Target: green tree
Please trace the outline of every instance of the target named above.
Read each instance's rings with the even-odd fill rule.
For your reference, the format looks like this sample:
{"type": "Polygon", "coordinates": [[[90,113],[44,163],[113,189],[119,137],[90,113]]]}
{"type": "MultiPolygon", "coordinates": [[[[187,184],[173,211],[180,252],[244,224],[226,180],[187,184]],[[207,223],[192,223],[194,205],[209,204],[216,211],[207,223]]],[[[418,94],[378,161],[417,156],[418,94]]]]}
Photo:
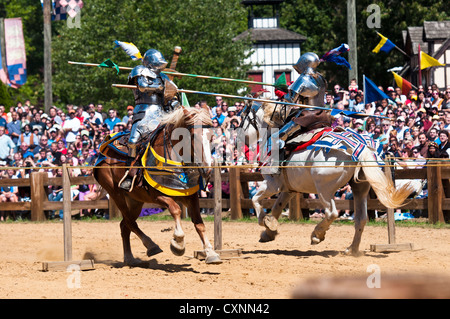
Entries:
{"type": "Polygon", "coordinates": [[[14,103],[8,91],[8,87],[5,85],[0,81],[0,105],[4,105],[6,107],[6,111],[9,111],[9,107],[13,105],[14,103]]]}
{"type": "MultiPolygon", "coordinates": [[[[371,52],[380,40],[375,31],[380,32],[398,46],[403,49],[402,31],[409,26],[422,26],[424,21],[441,21],[449,18],[448,6],[443,1],[435,0],[415,0],[409,1],[391,0],[387,1],[357,0],[356,5],[357,39],[357,48],[349,48],[358,52],[358,64],[359,84],[362,88],[362,74],[367,75],[379,85],[387,86],[393,84],[392,75],[386,70],[396,66],[403,66],[409,59],[395,49],[388,54],[381,52],[377,54],[371,52]],[[379,4],[381,15],[381,29],[372,29],[367,26],[367,19],[372,12],[367,12],[367,7],[371,4],[379,4]]],[[[309,38],[302,46],[302,52],[312,51],[320,56],[343,43],[347,43],[347,1],[337,1],[325,0],[321,1],[307,0],[286,0],[282,7],[281,20],[282,26],[290,30],[303,34],[309,38]]],[[[319,66],[320,71],[326,76],[330,89],[337,83],[344,86],[348,85],[348,73],[345,67],[337,66],[332,63],[324,63],[319,66]]]]}
{"type": "MultiPolygon", "coordinates": [[[[99,63],[109,58],[117,64],[123,66],[137,66],[140,61],[132,61],[121,48],[113,49],[115,40],[135,43],[142,53],[151,48],[160,50],[170,63],[174,46],[180,46],[183,50],[178,62],[177,72],[213,75],[236,78],[245,78],[248,67],[243,64],[246,50],[249,49],[249,43],[231,41],[235,36],[246,29],[246,11],[237,0],[229,1],[206,0],[166,1],[126,1],[92,0],[83,7],[81,18],[81,28],[70,28],[63,26],[53,41],[54,80],[53,87],[59,104],[69,103],[85,105],[90,102],[100,102],[109,107],[115,107],[123,111],[128,104],[133,104],[133,96],[131,90],[112,88],[112,83],[127,83],[128,72],[121,71],[118,76],[114,70],[68,65],[67,61],[77,61],[99,63]]],[[[184,77],[175,81],[179,88],[227,93],[234,93],[243,86],[232,83],[203,80],[184,77]]],[[[205,96],[188,96],[189,100],[205,99],[205,96]]]]}

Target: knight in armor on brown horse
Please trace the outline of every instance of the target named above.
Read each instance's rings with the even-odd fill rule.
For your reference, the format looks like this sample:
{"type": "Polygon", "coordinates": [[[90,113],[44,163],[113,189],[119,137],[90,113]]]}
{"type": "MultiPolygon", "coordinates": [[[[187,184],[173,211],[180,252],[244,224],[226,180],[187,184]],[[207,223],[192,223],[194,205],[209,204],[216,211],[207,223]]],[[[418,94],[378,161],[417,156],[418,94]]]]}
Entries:
{"type": "Polygon", "coordinates": [[[144,167],[140,168],[145,174],[138,174],[139,178],[135,183],[130,191],[122,189],[119,185],[126,170],[123,166],[127,148],[126,143],[105,144],[99,149],[105,153],[104,148],[110,147],[113,151],[100,158],[93,171],[94,176],[103,189],[107,191],[121,212],[123,218],[120,224],[124,255],[124,262],[129,266],[140,262],[133,257],[130,242],[130,233],[134,232],[141,240],[147,250],[147,255],[152,256],[162,251],[159,246],[138,227],[136,221],[140,214],[144,203],[154,203],[169,211],[175,222],[174,234],[170,244],[171,251],[176,255],[181,256],[185,251],[185,235],[181,226],[181,209],[178,202],[188,208],[189,215],[202,242],[206,257],[205,262],[215,264],[222,262],[219,256],[214,250],[206,235],[206,229],[201,217],[200,212],[198,193],[199,187],[199,176],[204,172],[194,166],[206,167],[210,165],[211,157],[210,150],[204,146],[210,141],[203,133],[203,128],[213,126],[207,109],[185,108],[180,106],[172,112],[161,116],[159,120],[160,128],[155,131],[146,149],[142,161],[144,167]],[[181,139],[173,132],[180,129],[185,130],[187,139],[181,139]],[[156,163],[157,167],[148,172],[149,163],[156,163]],[[182,179],[183,183],[173,183],[177,178],[182,179]],[[184,163],[176,162],[180,156],[184,159],[184,163]],[[152,178],[152,174],[159,175],[162,179],[152,178]],[[164,176],[167,176],[167,183],[164,182],[164,176]],[[156,179],[160,183],[153,183],[156,179]]]}
{"type": "MultiPolygon", "coordinates": [[[[168,76],[161,72],[166,67],[167,62],[159,51],[150,48],[144,55],[142,61],[142,65],[136,66],[130,73],[128,79],[128,84],[138,86],[133,91],[136,105],[133,112],[133,122],[128,142],[128,157],[126,162],[126,166],[130,167],[135,161],[137,154],[137,149],[141,140],[157,128],[164,113],[170,112],[180,104],[176,98],[177,88],[175,84],[170,80],[168,76]]],[[[130,190],[136,173],[136,169],[128,169],[121,180],[120,187],[125,190],[130,190]]]]}

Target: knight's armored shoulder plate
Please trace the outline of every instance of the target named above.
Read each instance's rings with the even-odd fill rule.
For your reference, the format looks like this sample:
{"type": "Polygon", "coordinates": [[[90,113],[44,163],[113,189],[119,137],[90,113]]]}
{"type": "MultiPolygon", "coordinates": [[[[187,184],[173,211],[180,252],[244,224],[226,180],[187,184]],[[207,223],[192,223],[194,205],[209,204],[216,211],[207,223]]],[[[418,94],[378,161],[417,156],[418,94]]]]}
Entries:
{"type": "Polygon", "coordinates": [[[157,74],[149,69],[142,65],[140,65],[133,68],[128,77],[128,84],[132,84],[136,78],[142,76],[147,77],[152,79],[156,79],[157,78],[157,74]]]}

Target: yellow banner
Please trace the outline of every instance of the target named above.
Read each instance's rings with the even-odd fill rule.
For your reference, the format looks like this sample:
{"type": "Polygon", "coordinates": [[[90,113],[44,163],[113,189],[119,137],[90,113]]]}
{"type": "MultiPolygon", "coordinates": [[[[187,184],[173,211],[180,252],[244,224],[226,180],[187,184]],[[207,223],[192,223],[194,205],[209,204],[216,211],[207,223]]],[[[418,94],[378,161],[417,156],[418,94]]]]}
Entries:
{"type": "Polygon", "coordinates": [[[420,68],[423,69],[430,67],[439,66],[445,66],[445,65],[439,62],[439,61],[432,57],[422,51],[421,52],[421,57],[420,68]]]}

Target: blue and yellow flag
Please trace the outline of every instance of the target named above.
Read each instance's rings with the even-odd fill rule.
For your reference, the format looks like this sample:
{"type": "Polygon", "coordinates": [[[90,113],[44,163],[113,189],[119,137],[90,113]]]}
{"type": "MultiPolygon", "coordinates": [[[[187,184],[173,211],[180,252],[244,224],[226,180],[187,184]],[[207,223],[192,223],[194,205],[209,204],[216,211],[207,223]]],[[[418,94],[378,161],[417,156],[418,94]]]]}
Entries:
{"type": "Polygon", "coordinates": [[[381,41],[378,44],[372,51],[372,52],[376,53],[380,53],[378,52],[381,51],[388,53],[394,48],[396,47],[396,45],[390,41],[390,40],[379,33],[377,31],[377,34],[381,37],[381,41]]]}
{"type": "Polygon", "coordinates": [[[116,40],[113,42],[116,44],[114,48],[120,47],[130,56],[132,60],[142,60],[142,57],[140,52],[138,48],[132,43],[128,42],[124,42],[116,40]]]}

